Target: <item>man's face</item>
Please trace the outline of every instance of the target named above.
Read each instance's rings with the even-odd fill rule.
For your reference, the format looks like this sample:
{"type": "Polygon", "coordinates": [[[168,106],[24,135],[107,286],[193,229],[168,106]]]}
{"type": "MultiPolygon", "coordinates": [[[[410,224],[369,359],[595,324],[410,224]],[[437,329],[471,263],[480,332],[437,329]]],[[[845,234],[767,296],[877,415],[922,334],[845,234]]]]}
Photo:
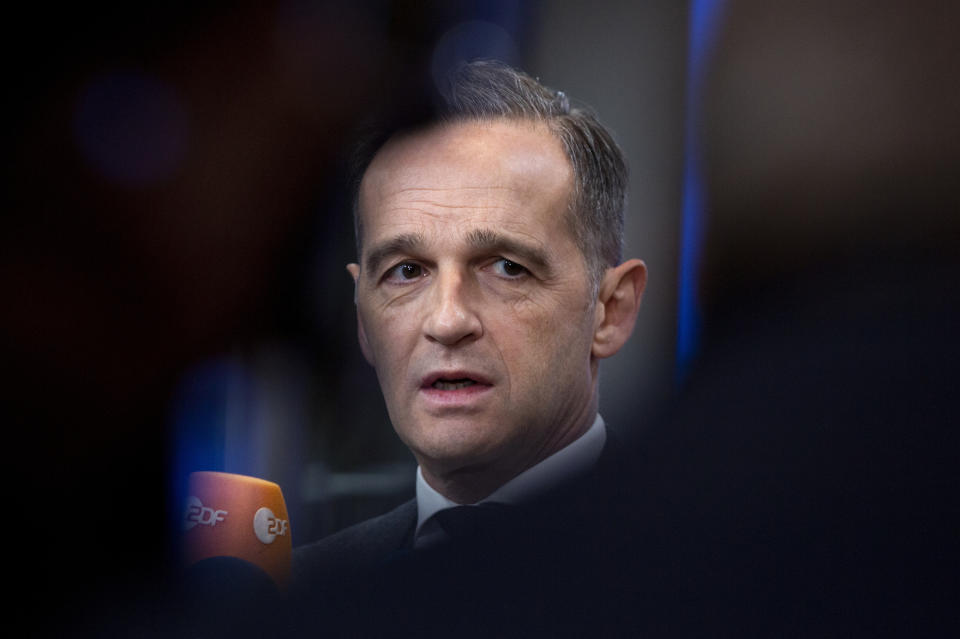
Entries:
{"type": "Polygon", "coordinates": [[[600,319],[583,257],[565,219],[572,192],[573,172],[560,144],[544,127],[532,123],[503,121],[455,123],[390,141],[378,154],[362,180],[359,202],[363,228],[361,264],[348,267],[356,279],[361,344],[368,360],[375,367],[394,427],[429,475],[489,471],[506,480],[573,440],[588,426],[596,410],[596,365],[590,353],[594,331],[600,319]]]}

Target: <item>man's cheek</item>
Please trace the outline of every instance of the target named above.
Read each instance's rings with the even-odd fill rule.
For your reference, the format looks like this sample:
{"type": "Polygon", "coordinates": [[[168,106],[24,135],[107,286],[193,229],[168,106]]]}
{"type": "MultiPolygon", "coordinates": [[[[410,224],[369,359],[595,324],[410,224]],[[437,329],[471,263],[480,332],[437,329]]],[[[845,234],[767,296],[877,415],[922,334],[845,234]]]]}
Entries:
{"type": "Polygon", "coordinates": [[[395,335],[401,323],[394,314],[386,314],[367,310],[360,312],[361,323],[365,333],[366,341],[380,362],[384,354],[388,355],[392,344],[397,341],[395,335]]]}
{"type": "Polygon", "coordinates": [[[504,304],[507,308],[506,310],[518,321],[529,323],[539,321],[542,317],[551,315],[551,307],[555,305],[542,291],[535,291],[528,290],[519,292],[504,298],[504,304]]]}

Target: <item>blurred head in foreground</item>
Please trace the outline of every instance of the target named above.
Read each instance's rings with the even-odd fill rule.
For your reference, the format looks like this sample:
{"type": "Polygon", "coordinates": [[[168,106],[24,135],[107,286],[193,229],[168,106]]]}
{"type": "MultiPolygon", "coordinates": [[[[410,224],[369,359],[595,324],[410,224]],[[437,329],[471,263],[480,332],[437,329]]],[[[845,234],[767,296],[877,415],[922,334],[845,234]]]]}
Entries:
{"type": "Polygon", "coordinates": [[[926,2],[908,6],[895,2],[793,3],[746,1],[728,3],[703,106],[709,198],[709,229],[702,279],[708,306],[721,302],[729,287],[757,285],[784,275],[866,256],[901,256],[908,252],[956,254],[960,236],[959,191],[955,170],[960,163],[960,128],[955,124],[960,107],[960,85],[955,74],[960,54],[952,28],[960,17],[957,6],[926,2]]]}

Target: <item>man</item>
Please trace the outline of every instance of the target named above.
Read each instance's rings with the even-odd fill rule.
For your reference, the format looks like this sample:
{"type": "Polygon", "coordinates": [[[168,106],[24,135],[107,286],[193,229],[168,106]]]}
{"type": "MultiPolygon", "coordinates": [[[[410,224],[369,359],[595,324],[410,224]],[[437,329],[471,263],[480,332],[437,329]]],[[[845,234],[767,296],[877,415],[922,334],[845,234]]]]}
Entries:
{"type": "Polygon", "coordinates": [[[419,464],[416,501],[297,551],[294,567],[302,579],[375,565],[403,550],[428,548],[454,534],[456,524],[443,516],[459,505],[475,505],[466,514],[486,512],[485,504],[523,504],[577,479],[597,464],[606,443],[605,426],[597,411],[599,362],[619,351],[632,332],[647,275],[642,260],[620,261],[627,171],[620,150],[595,118],[526,75],[492,62],[468,64],[454,77],[442,118],[429,126],[392,136],[373,156],[360,181],[355,208],[359,259],[347,267],[355,282],[359,340],[364,355],[377,372],[392,424],[419,464]]]}

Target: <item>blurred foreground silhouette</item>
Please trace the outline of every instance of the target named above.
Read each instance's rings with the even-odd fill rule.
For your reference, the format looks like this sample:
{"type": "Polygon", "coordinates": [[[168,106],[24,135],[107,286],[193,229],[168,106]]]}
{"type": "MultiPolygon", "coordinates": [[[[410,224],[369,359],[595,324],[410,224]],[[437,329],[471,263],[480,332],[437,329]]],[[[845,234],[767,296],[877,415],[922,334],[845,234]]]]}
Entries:
{"type": "Polygon", "coordinates": [[[651,537],[647,548],[664,548],[667,586],[660,590],[666,618],[652,615],[675,633],[745,636],[943,636],[957,630],[958,508],[958,380],[960,296],[954,283],[960,274],[960,126],[959,46],[952,32],[960,11],[943,3],[849,2],[766,2],[747,0],[729,2],[707,83],[703,113],[708,210],[706,245],[700,276],[704,331],[701,355],[672,415],[638,440],[636,488],[643,506],[636,526],[651,537]]]}

